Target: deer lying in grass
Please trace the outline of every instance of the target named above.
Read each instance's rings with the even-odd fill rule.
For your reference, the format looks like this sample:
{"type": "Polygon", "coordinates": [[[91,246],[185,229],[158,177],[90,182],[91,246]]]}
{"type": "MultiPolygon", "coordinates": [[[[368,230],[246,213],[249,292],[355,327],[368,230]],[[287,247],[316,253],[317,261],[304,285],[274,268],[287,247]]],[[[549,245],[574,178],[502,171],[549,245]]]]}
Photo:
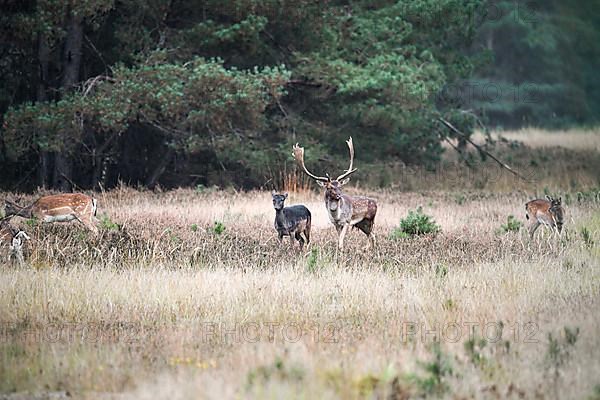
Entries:
{"type": "Polygon", "coordinates": [[[30,240],[30,237],[23,231],[15,227],[5,220],[0,220],[0,247],[4,247],[6,242],[9,248],[8,255],[8,262],[14,255],[20,265],[24,265],[23,246],[25,240],[30,240]]]}
{"type": "Polygon", "coordinates": [[[368,239],[367,249],[374,246],[373,226],[377,210],[377,205],[376,200],[362,196],[351,196],[343,193],[341,187],[349,182],[349,176],[357,170],[353,168],[354,149],[351,137],[347,142],[350,154],[350,164],[348,170],[333,180],[326,173],[326,176],[317,176],[308,171],[304,163],[304,149],[297,144],[293,148],[293,155],[306,174],[312,178],[321,186],[325,188],[325,203],[329,216],[330,220],[335,227],[338,233],[338,249],[343,250],[344,239],[349,227],[356,227],[366,234],[368,239]]]}
{"type": "Polygon", "coordinates": [[[546,200],[542,199],[535,199],[525,204],[526,213],[526,217],[529,221],[530,219],[529,232],[532,239],[535,232],[540,225],[545,225],[556,231],[560,234],[562,230],[564,218],[564,210],[562,207],[562,198],[556,199],[546,195],[546,200]]]}
{"type": "Polygon", "coordinates": [[[298,240],[300,244],[300,249],[302,251],[305,241],[301,234],[303,233],[306,239],[306,244],[310,244],[311,216],[310,211],[303,205],[295,205],[284,208],[284,203],[288,196],[288,193],[278,194],[273,190],[272,195],[273,204],[275,211],[275,219],[274,226],[278,233],[279,241],[282,241],[283,236],[289,236],[294,247],[294,239],[298,240]]]}
{"type": "Polygon", "coordinates": [[[64,194],[52,195],[42,197],[29,206],[22,207],[7,200],[5,202],[5,210],[6,216],[18,216],[26,218],[34,218],[46,223],[59,222],[66,222],[76,220],[83,224],[94,233],[98,232],[96,225],[97,220],[95,217],[97,209],[97,200],[85,194],[77,193],[64,194]]]}

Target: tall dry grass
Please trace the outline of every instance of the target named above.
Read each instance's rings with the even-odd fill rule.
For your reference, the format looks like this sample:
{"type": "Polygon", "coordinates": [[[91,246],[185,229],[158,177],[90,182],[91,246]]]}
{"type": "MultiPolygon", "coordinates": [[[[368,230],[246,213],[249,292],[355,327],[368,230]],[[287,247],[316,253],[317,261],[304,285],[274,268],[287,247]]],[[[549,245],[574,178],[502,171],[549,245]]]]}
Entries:
{"type": "Polygon", "coordinates": [[[303,253],[291,248],[288,240],[279,245],[273,225],[274,214],[269,192],[221,191],[203,187],[162,192],[138,191],[125,187],[98,194],[101,235],[94,236],[76,224],[41,225],[32,221],[14,220],[33,237],[26,250],[28,266],[2,265],[0,269],[0,394],[0,398],[180,399],[195,398],[326,398],[595,399],[600,395],[600,338],[600,222],[598,180],[599,155],[592,135],[566,132],[538,139],[534,131],[500,142],[494,152],[532,179],[526,183],[487,160],[470,169],[448,155],[437,171],[394,165],[364,166],[347,192],[369,194],[380,202],[376,223],[377,248],[365,253],[366,237],[354,229],[347,238],[347,253],[340,254],[320,194],[287,172],[277,178],[278,188],[292,190],[288,203],[305,203],[313,213],[312,243],[303,253]],[[509,215],[524,223],[524,202],[547,193],[563,196],[567,219],[563,235],[559,239],[543,228],[531,241],[523,227],[515,231],[503,229],[509,215]],[[439,234],[402,239],[392,234],[402,218],[419,206],[442,227],[439,234]],[[387,187],[383,190],[365,189],[362,182],[387,187]],[[559,143],[562,147],[542,148],[544,143],[559,143]]]}
{"type": "Polygon", "coordinates": [[[594,393],[600,361],[598,341],[600,278],[600,220],[595,195],[563,192],[568,220],[565,234],[558,239],[545,230],[532,242],[524,230],[506,233],[500,229],[510,214],[523,221],[526,193],[499,194],[467,191],[412,193],[388,191],[362,191],[379,199],[380,209],[376,220],[377,248],[372,254],[363,251],[366,240],[358,230],[350,233],[347,254],[336,253],[335,232],[328,222],[320,194],[307,191],[290,194],[289,203],[305,203],[313,213],[313,244],[302,253],[276,241],[270,193],[179,190],[156,194],[123,188],[99,195],[99,215],[103,220],[100,237],[95,237],[76,225],[31,226],[25,221],[19,222],[34,238],[27,249],[29,267],[6,266],[0,269],[0,320],[2,328],[0,359],[0,392],[39,392],[60,397],[109,398],[516,398],[583,398],[594,393]],[[422,205],[443,229],[438,235],[394,240],[389,235],[408,211],[422,205]]]}
{"type": "Polygon", "coordinates": [[[600,130],[591,128],[587,129],[574,129],[550,131],[542,129],[530,127],[514,131],[495,131],[492,135],[497,139],[504,138],[508,140],[518,141],[532,148],[565,148],[573,150],[579,150],[600,152],[600,130]]]}

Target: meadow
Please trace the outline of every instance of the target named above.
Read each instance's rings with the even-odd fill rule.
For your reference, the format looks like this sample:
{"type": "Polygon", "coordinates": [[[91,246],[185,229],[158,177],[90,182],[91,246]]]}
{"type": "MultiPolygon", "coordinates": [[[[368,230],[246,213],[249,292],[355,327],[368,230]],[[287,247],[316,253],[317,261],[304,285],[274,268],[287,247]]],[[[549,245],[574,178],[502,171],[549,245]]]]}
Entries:
{"type": "MultiPolygon", "coordinates": [[[[523,131],[509,135],[495,150],[532,181],[525,182],[487,160],[470,169],[449,155],[438,170],[414,169],[399,165],[360,167],[347,192],[370,195],[379,201],[375,227],[377,247],[366,252],[364,234],[351,230],[343,255],[336,250],[336,233],[326,214],[321,193],[302,184],[287,184],[291,194],[286,204],[304,203],[313,213],[312,243],[303,252],[276,238],[270,188],[250,192],[202,187],[153,192],[124,186],[98,195],[101,233],[96,237],[76,224],[40,225],[36,221],[14,220],[33,237],[26,250],[27,266],[3,265],[0,274],[0,398],[178,399],[197,398],[407,399],[412,398],[484,399],[600,399],[600,247],[599,172],[598,134],[564,132],[568,140],[545,140],[523,131]],[[560,237],[542,228],[531,241],[525,228],[524,202],[548,194],[562,196],[566,212],[565,229],[560,237]],[[441,227],[438,233],[411,237],[396,234],[400,221],[419,207],[441,227]]],[[[16,193],[1,193],[0,198],[16,198],[16,193]]],[[[23,203],[41,194],[23,195],[23,203]]]]}

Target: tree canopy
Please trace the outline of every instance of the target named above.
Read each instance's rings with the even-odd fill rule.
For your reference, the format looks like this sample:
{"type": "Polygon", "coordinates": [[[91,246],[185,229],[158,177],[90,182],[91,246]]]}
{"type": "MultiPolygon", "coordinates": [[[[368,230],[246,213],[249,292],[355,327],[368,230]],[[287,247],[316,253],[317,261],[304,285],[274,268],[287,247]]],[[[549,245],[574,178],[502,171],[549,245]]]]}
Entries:
{"type": "MultiPolygon", "coordinates": [[[[3,172],[0,185],[51,186],[68,191],[73,184],[85,188],[111,187],[119,182],[145,185],[234,184],[244,187],[260,186],[291,161],[290,148],[297,140],[311,146],[309,157],[330,168],[344,151],[344,139],[353,135],[362,163],[392,160],[412,164],[434,165],[440,158],[442,139],[453,134],[437,121],[441,116],[469,135],[476,121],[464,98],[439,95],[451,85],[463,85],[471,79],[528,82],[564,97],[565,91],[548,83],[564,68],[552,58],[553,46],[563,48],[558,33],[562,29],[550,16],[536,29],[484,16],[489,3],[479,0],[328,1],[292,0],[179,1],[175,0],[102,0],[84,1],[6,1],[0,19],[3,44],[0,65],[0,111],[2,115],[0,162],[3,172]],[[536,65],[514,70],[510,60],[510,36],[520,37],[519,52],[537,48],[543,63],[551,67],[546,76],[532,75],[536,65]],[[481,67],[488,37],[494,43],[486,51],[499,54],[494,62],[481,67]]],[[[569,80],[574,101],[561,112],[576,121],[585,121],[599,105],[596,98],[579,96],[589,88],[581,83],[594,74],[583,58],[596,47],[583,44],[572,51],[583,68],[580,77],[569,80]]],[[[525,112],[490,103],[479,105],[475,113],[505,121],[525,112]]],[[[570,21],[589,21],[578,26],[582,34],[595,37],[590,16],[571,10],[570,21]]],[[[530,121],[540,121],[550,103],[525,111],[530,121]]]]}

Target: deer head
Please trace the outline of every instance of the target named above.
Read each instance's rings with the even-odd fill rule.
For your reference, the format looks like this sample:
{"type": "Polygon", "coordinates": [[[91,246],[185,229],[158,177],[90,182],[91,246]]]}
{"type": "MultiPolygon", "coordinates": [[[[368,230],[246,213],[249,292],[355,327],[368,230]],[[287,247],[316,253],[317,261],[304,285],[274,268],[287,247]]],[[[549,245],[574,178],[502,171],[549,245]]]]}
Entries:
{"type": "Polygon", "coordinates": [[[15,215],[17,215],[22,212],[27,208],[25,207],[19,206],[18,204],[5,199],[5,214],[7,217],[15,215]]]}
{"type": "Polygon", "coordinates": [[[561,232],[564,221],[564,211],[562,207],[562,196],[557,199],[547,195],[546,198],[550,203],[549,211],[557,227],[559,232],[561,232]]]}
{"type": "Polygon", "coordinates": [[[343,194],[341,190],[341,187],[348,183],[350,179],[349,176],[358,170],[353,167],[354,150],[351,136],[346,142],[348,146],[350,154],[350,163],[349,168],[335,179],[332,179],[326,172],[325,176],[318,176],[310,172],[306,167],[304,161],[304,148],[299,146],[299,144],[293,145],[293,155],[297,162],[303,169],[306,174],[315,180],[318,184],[326,189],[326,198],[333,201],[339,201],[343,194]]]}
{"type": "Polygon", "coordinates": [[[274,191],[272,191],[272,195],[273,205],[275,210],[280,210],[284,208],[284,203],[288,196],[288,193],[280,194],[274,191]]]}

